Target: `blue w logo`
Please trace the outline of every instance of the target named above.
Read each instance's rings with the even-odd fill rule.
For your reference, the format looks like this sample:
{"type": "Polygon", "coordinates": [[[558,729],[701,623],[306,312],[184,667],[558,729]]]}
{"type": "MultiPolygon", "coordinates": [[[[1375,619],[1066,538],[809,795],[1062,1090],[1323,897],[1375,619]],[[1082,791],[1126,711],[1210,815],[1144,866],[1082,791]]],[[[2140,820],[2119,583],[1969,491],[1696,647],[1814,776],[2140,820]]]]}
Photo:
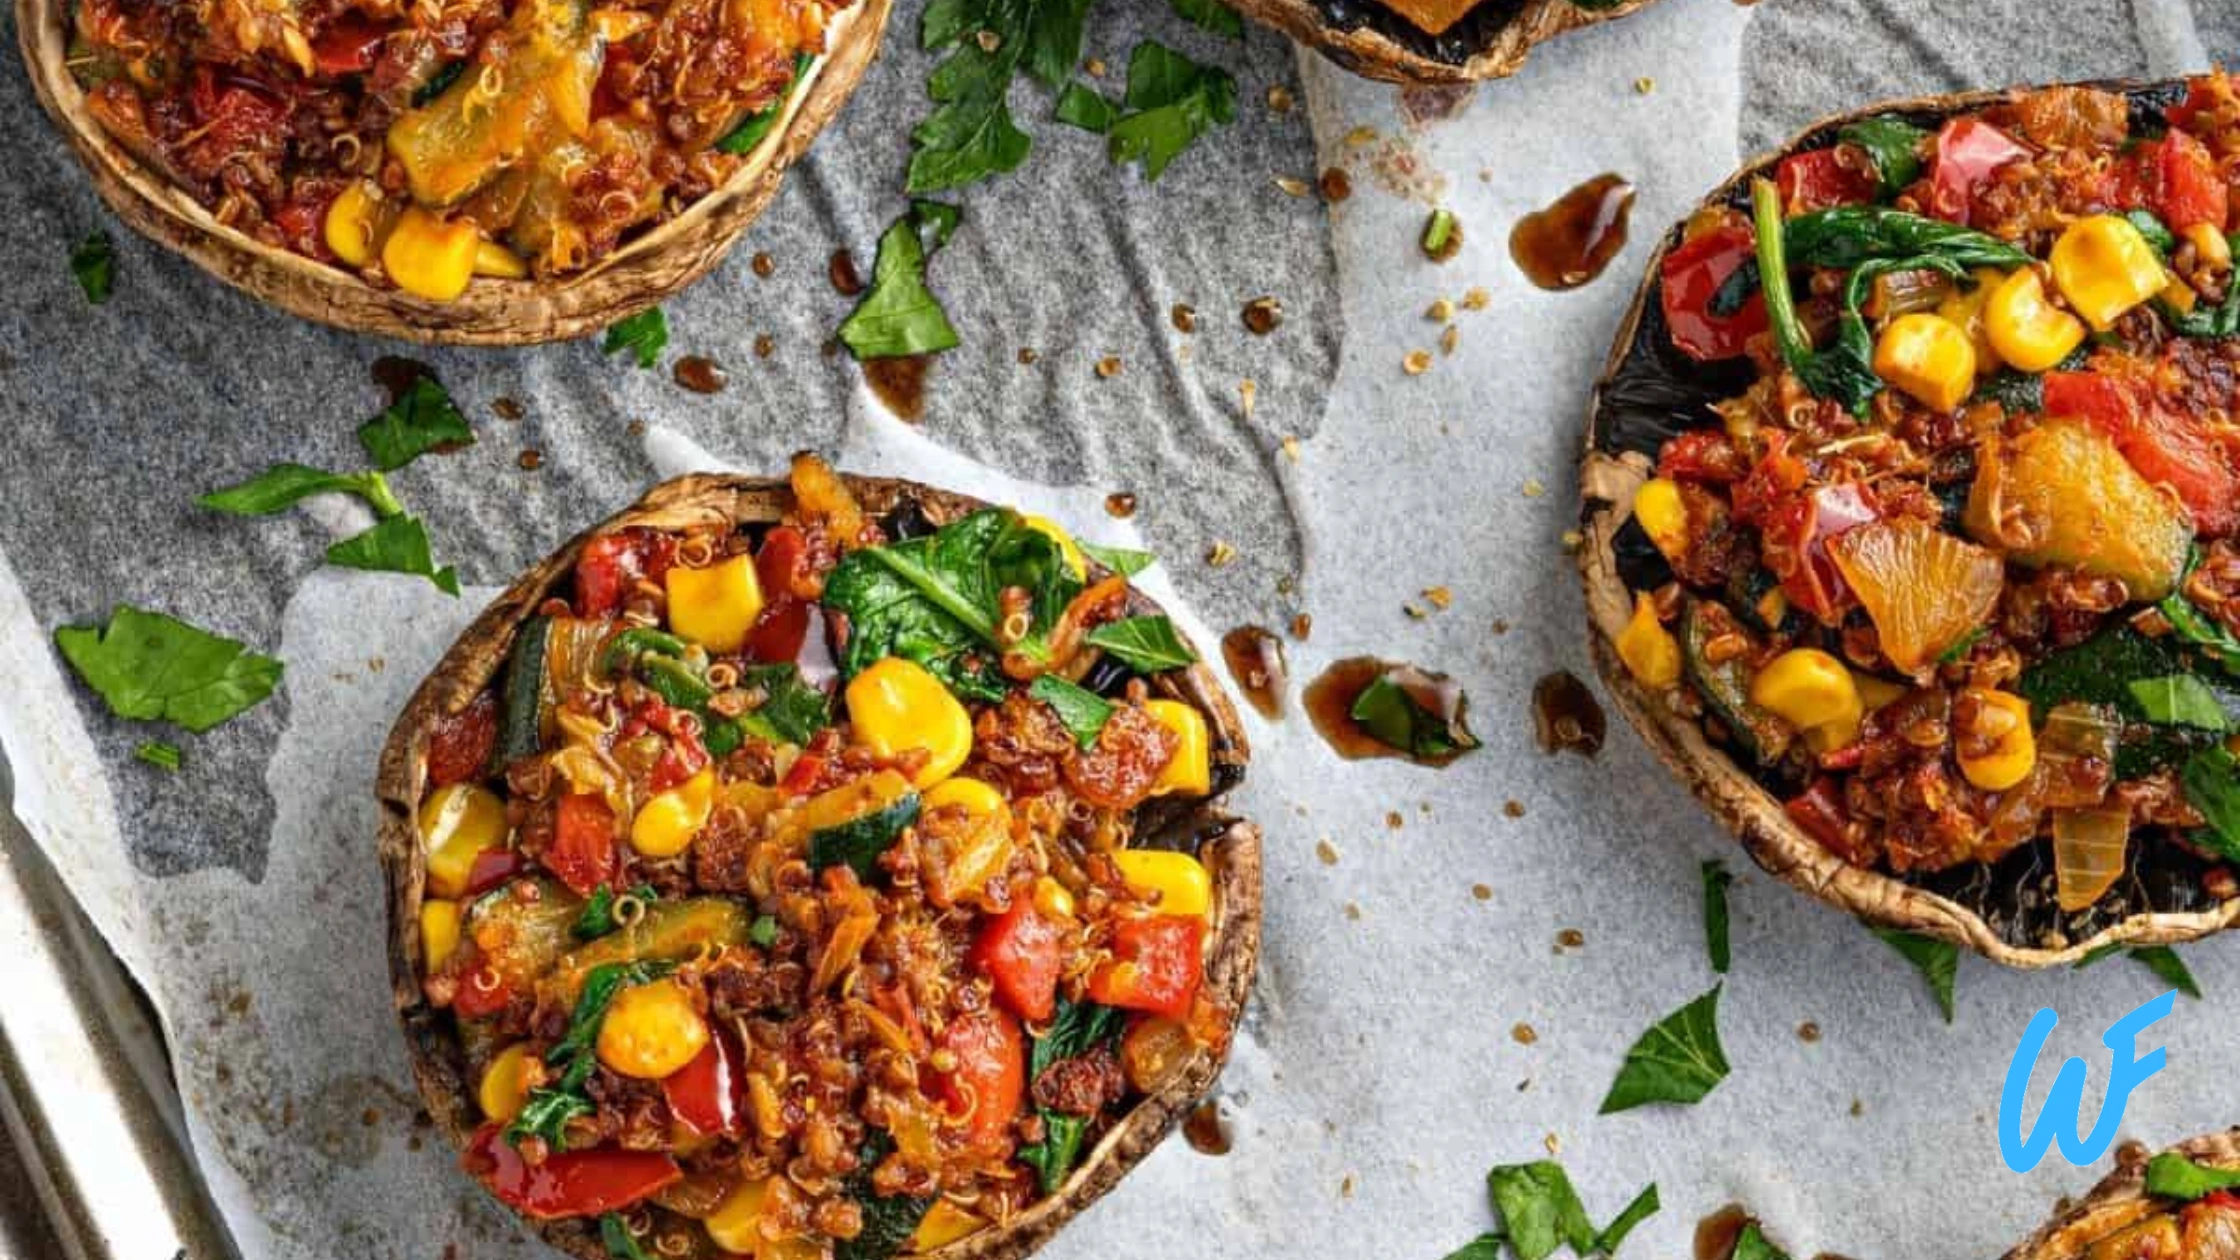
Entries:
{"type": "Polygon", "coordinates": [[[2064,1062],[2041,1110],[2035,1131],[2022,1134],[2022,1112],[2026,1093],[2037,1060],[2059,1016],[2050,1008],[2042,1009],[2030,1020],[2003,1085],[1998,1133],[2002,1157],[2012,1170],[2025,1173],[2040,1164],[2049,1145],[2057,1138],[2064,1156],[2072,1165],[2083,1166],[2096,1162],[2114,1141],[2132,1090],[2163,1068],[2167,1051],[2159,1046],[2143,1058],[2137,1057],[2136,1035],[2172,1012],[2176,995],[2173,990],[2138,1007],[2115,1023],[2102,1039],[2114,1056],[2106,1099],[2089,1135],[2079,1135],[2084,1085],[2090,1069],[2082,1058],[2071,1057],[2064,1062]]]}

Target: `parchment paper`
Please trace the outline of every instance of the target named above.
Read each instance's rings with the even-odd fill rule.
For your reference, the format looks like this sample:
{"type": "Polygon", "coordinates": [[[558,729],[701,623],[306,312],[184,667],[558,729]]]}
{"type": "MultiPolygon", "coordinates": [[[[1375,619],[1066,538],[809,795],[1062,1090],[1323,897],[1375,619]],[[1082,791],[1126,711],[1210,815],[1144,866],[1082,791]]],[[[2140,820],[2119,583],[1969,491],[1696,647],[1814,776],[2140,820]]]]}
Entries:
{"type": "MultiPolygon", "coordinates": [[[[1237,1142],[1219,1159],[1172,1142],[1050,1247],[1052,1257],[1368,1255],[1433,1260],[1489,1226],[1483,1170],[1559,1150],[1598,1220],[1654,1179],[1665,1203],[1626,1254],[1681,1256],[1697,1217],[1740,1199],[1796,1254],[1994,1256],[2094,1174],[2052,1160],[2025,1178],[2003,1168],[1993,1125],[2007,1059],[2030,1013],[2052,1003],[2064,1017],[2049,1052],[2105,1063],[2099,1031],[2160,988],[2128,962],[2044,976],[1963,964],[1959,1023],[1944,1027],[1914,973],[1859,927],[1755,875],[1736,887],[1735,965],[1720,1011],[1733,1076],[1698,1107],[1594,1116],[1627,1044],[1714,980],[1702,955],[1697,861],[1737,853],[1620,724],[1596,761],[1534,748],[1527,697],[1550,669],[1590,676],[1566,532],[1585,395],[1653,236],[1753,148],[1825,111],[1881,95],[2075,75],[2185,72],[2240,49],[2240,19],[2163,0],[2061,5],[1880,0],[1679,0],[1540,49],[1523,75],[1461,99],[1400,99],[1257,33],[1241,46],[1186,28],[1149,2],[1096,16],[1091,48],[1117,71],[1143,31],[1238,71],[1240,115],[1149,188],[1020,97],[1038,146],[1022,173],[966,193],[967,227],[932,270],[967,345],[942,359],[922,432],[880,415],[847,363],[816,351],[845,307],[822,278],[835,244],[863,258],[898,208],[905,125],[924,113],[913,7],[855,102],[727,265],[670,307],[675,353],[711,353],[733,370],[729,392],[703,399],[579,346],[426,355],[476,421],[482,444],[396,479],[471,587],[457,602],[416,581],[316,568],[324,543],[360,525],[342,504],[257,523],[197,514],[191,496],[282,459],[356,467],[350,428],[379,405],[365,365],[396,346],[319,331],[256,307],[136,239],[122,239],[117,298],[87,309],[62,260],[102,215],[17,77],[0,86],[0,133],[23,167],[0,191],[10,301],[1,323],[0,741],[19,781],[17,809],[165,1014],[202,1159],[248,1256],[483,1257],[534,1254],[413,1116],[415,1105],[388,1009],[372,848],[373,755],[403,699],[471,613],[519,567],[664,475],[705,466],[775,469],[798,446],[1048,509],[1107,542],[1133,537],[1097,509],[1108,489],[1138,492],[1144,536],[1204,628],[1313,614],[1312,640],[1290,645],[1295,681],[1340,656],[1377,651],[1456,673],[1487,747],[1446,772],[1337,760],[1298,718],[1252,725],[1257,758],[1238,804],[1268,828],[1268,933],[1256,1003],[1222,1087],[1237,1142]],[[290,670],[282,697],[188,748],[176,777],[131,762],[139,738],[63,675],[46,636],[124,600],[173,611],[279,653],[290,670]],[[1600,281],[1564,295],[1532,290],[1503,256],[1514,218],[1604,169],[1640,185],[1634,240],[1600,281]],[[1467,244],[1445,267],[1423,262],[1413,243],[1431,203],[1459,213],[1467,244]],[[1476,285],[1491,293],[1445,357],[1424,308],[1476,285]],[[1351,172],[1354,196],[1329,210],[1274,187],[1332,164],[1351,172]],[[1260,293],[1280,295],[1290,319],[1272,338],[1249,337],[1235,312],[1260,293]],[[1286,83],[1305,108],[1273,115],[1263,93],[1286,83]],[[1198,308],[1195,337],[1168,326],[1174,301],[1198,308]],[[518,425],[492,417],[500,396],[528,405],[518,425]],[[1202,559],[1217,539],[1238,553],[1221,569],[1202,559]]],[[[2125,1135],[2162,1143],[2240,1119],[2226,1028],[2240,973],[2228,944],[2186,951],[2210,996],[2167,1021],[2170,1066],[2132,1101],[2125,1135]]]]}

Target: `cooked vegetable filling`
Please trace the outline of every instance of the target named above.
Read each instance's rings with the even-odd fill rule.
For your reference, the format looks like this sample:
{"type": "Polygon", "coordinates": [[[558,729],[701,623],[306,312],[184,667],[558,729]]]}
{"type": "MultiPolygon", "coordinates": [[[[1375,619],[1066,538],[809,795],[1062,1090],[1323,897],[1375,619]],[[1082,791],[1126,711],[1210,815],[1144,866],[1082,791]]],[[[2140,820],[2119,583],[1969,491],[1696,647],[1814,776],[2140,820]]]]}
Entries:
{"type": "Polygon", "coordinates": [[[773,125],[795,81],[824,46],[825,24],[846,0],[615,0],[469,0],[454,4],[405,6],[284,0],[79,0],[69,61],[102,128],[141,162],[188,191],[221,221],[258,239],[437,302],[456,299],[476,277],[550,276],[587,267],[725,182],[773,125]]]}
{"type": "Polygon", "coordinates": [[[2240,1183],[2240,1172],[2198,1163],[2176,1152],[2164,1152],[2149,1161],[2144,1188],[2150,1197],[2141,1203],[2142,1213],[2096,1238],[2079,1239],[2082,1248],[2047,1260],[2240,1260],[2240,1196],[2230,1188],[2240,1183]]]}
{"type": "Polygon", "coordinates": [[[1151,691],[1156,676],[1195,660],[1165,617],[1132,611],[1128,587],[1049,522],[988,508],[934,528],[915,503],[873,520],[823,464],[804,456],[794,467],[795,508],[768,528],[622,529],[586,543],[571,578],[519,630],[501,678],[432,732],[419,826],[427,861],[420,925],[425,996],[456,1020],[465,1072],[482,1114],[466,1165],[499,1198],[531,1218],[596,1217],[615,1254],[863,1260],[932,1248],[1006,1221],[1060,1189],[1112,1124],[1206,1048],[1224,1049],[1235,1014],[1206,988],[1207,942],[1221,910],[1217,876],[1189,848],[1139,847],[1139,808],[1155,798],[1201,799],[1222,788],[1203,711],[1151,691]]]}
{"type": "Polygon", "coordinates": [[[1704,727],[1786,804],[1793,821],[1841,859],[1909,876],[1956,870],[2040,846],[2064,916],[2131,905],[2142,857],[2176,849],[2191,889],[2150,898],[2195,905],[2240,894],[2225,861],[2240,858],[2240,784],[2227,745],[2240,711],[2240,429],[2234,422],[2240,302],[2233,280],[2233,183],[2240,178],[2240,91],[2216,74],[2160,107],[2085,86],[2041,89],[1925,129],[1919,116],[1872,118],[1843,127],[1753,182],[1745,202],[1698,211],[1662,261],[1658,304],[1671,350],[1734,389],[1703,423],[1667,436],[1614,544],[1635,605],[1615,648],[1634,679],[1704,727]]]}

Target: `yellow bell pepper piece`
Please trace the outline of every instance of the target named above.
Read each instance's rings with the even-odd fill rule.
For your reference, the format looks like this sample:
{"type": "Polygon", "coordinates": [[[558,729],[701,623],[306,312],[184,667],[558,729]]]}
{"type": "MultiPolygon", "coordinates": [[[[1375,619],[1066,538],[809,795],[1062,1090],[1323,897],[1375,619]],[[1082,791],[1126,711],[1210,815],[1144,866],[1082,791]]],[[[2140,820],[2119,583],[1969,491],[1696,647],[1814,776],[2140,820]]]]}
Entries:
{"type": "Polygon", "coordinates": [[[724,1251],[743,1256],[754,1256],[762,1242],[758,1229],[763,1212],[767,1186],[766,1181],[757,1180],[744,1183],[729,1193],[702,1223],[710,1237],[724,1251]]]}
{"type": "Polygon", "coordinates": [[[2036,762],[2036,749],[2028,700],[2015,694],[1983,688],[1971,688],[1965,693],[1983,706],[1982,720],[1997,732],[1992,749],[1978,758],[1959,754],[1958,759],[1964,775],[1971,784],[1988,791],[2001,791],[2014,786],[2028,777],[2036,762]]]}
{"type": "Polygon", "coordinates": [[[526,1102],[534,1060],[527,1042],[518,1042],[499,1052],[484,1071],[477,1090],[478,1103],[488,1120],[501,1123],[509,1122],[519,1114],[526,1102]]]}
{"type": "Polygon", "coordinates": [[[1669,559],[1684,555],[1688,548],[1689,538],[1685,508],[1676,482],[1660,477],[1648,480],[1637,489],[1633,502],[1633,515],[1660,551],[1669,559]]]}
{"type": "Polygon", "coordinates": [[[2006,278],[2003,272],[1986,267],[1973,270],[1971,287],[1953,287],[1940,302],[1934,313],[1958,326],[1966,333],[1975,352],[1978,375],[1987,375],[2001,366],[1999,356],[1989,337],[1984,316],[1985,307],[1992,292],[2006,278]]]}
{"type": "Polygon", "coordinates": [[[1860,696],[1864,710],[1871,712],[1904,697],[1908,689],[1903,686],[1869,674],[1851,671],[1851,676],[1860,696]]]}
{"type": "Polygon", "coordinates": [[[473,267],[474,275],[497,278],[518,279],[526,278],[529,273],[527,263],[513,251],[493,240],[483,239],[478,244],[473,267]]]}
{"type": "Polygon", "coordinates": [[[1053,877],[1045,875],[1037,878],[1032,889],[1032,902],[1037,912],[1047,919],[1057,923],[1073,918],[1076,907],[1075,897],[1065,885],[1053,877]]]}
{"type": "Polygon", "coordinates": [[[936,1201],[923,1217],[908,1242],[907,1250],[914,1253],[928,1252],[973,1234],[988,1223],[975,1214],[942,1199],[936,1201]]]}
{"type": "Polygon", "coordinates": [[[459,942],[461,917],[459,904],[452,900],[431,898],[423,900],[419,914],[425,970],[432,971],[442,966],[454,953],[459,942]]]}
{"type": "Polygon", "coordinates": [[[364,267],[374,258],[386,215],[378,189],[365,180],[357,180],[346,186],[330,205],[323,224],[323,235],[328,248],[342,261],[353,267],[364,267]]]}
{"type": "Polygon", "coordinates": [[[1894,387],[1936,412],[1949,413],[1957,408],[1973,389],[1977,372],[1973,344],[1963,327],[1932,313],[1918,312],[1899,316],[1886,325],[1877,342],[1873,358],[1874,371],[1894,387]]]}
{"type": "Polygon", "coordinates": [[[2202,262],[2213,271],[2223,271],[2231,268],[2233,259],[2229,240],[2217,226],[2206,222],[2191,224],[2180,232],[2181,237],[2194,245],[2202,262]]]}
{"type": "Polygon", "coordinates": [[[1076,580],[1086,580],[1086,567],[1083,555],[1075,539],[1062,527],[1048,518],[1038,515],[1022,514],[1022,523],[1029,529],[1047,536],[1056,542],[1070,572],[1076,580]]]}
{"type": "Polygon", "coordinates": [[[2109,330],[2120,316],[2162,291],[2170,277],[2138,228],[2124,218],[2106,214],[2087,217],[2070,225],[2055,242],[2048,256],[2055,283],[2070,307],[2096,331],[2109,330]]]}
{"type": "Polygon", "coordinates": [[[2035,268],[2021,268],[2002,280],[1985,301],[1984,320],[1986,333],[2001,361],[2022,372],[2041,372],[2056,366],[2079,346],[2086,336],[2085,326],[2078,318],[2052,305],[2035,268]]]}
{"type": "Polygon", "coordinates": [[[1856,740],[1864,708],[1851,672],[1832,655],[1816,649],[1800,648],[1782,652],[1757,673],[1750,687],[1751,702],[1788,722],[1806,734],[1808,743],[1821,752],[1856,740]]]}
{"type": "Polygon", "coordinates": [[[935,905],[952,905],[979,892],[1008,865],[1014,852],[1012,810],[999,789],[979,779],[959,776],[946,779],[921,794],[921,835],[926,816],[937,811],[960,810],[967,819],[962,827],[943,826],[944,859],[921,874],[927,894],[935,905]]]}
{"type": "Polygon", "coordinates": [[[710,1036],[708,1025],[682,986],[671,979],[662,979],[624,989],[614,997],[601,1024],[595,1047],[599,1060],[617,1074],[653,1081],[666,1078],[684,1067],[706,1047],[710,1036]]]}
{"type": "Polygon", "coordinates": [[[1145,713],[1178,737],[1178,743],[1174,755],[1155,782],[1150,795],[1172,794],[1204,795],[1210,792],[1210,737],[1205,715],[1192,705],[1176,700],[1152,699],[1143,703],[1145,713]]]}
{"type": "Polygon", "coordinates": [[[428,886],[438,897],[457,898],[465,893],[474,859],[481,852],[503,845],[509,833],[504,803],[491,791],[472,784],[454,784],[436,790],[422,805],[418,819],[420,834],[427,853],[428,886]]]}
{"type": "Polygon", "coordinates": [[[955,777],[946,780],[923,793],[921,800],[923,809],[960,808],[976,819],[1002,819],[1008,824],[1011,812],[1007,801],[998,789],[982,780],[966,777],[955,777]]]}
{"type": "Polygon", "coordinates": [[[632,847],[642,855],[655,858],[671,857],[687,849],[707,822],[712,811],[717,777],[712,766],[703,769],[686,781],[652,797],[639,810],[632,823],[630,839],[632,847]]]}
{"type": "Polygon", "coordinates": [[[1636,594],[1633,615],[1617,638],[1616,647],[1620,657],[1636,680],[1644,687],[1654,691],[1666,690],[1678,684],[1681,670],[1681,655],[1676,637],[1663,626],[1657,616],[1653,601],[1647,594],[1636,594]]]}
{"type": "Polygon", "coordinates": [[[890,656],[874,663],[848,683],[843,696],[856,738],[880,758],[893,758],[912,748],[926,750],[928,758],[912,778],[913,785],[923,790],[951,776],[969,758],[974,740],[970,714],[940,680],[915,662],[890,656]]]}
{"type": "Polygon", "coordinates": [[[1211,904],[1211,877],[1205,866],[1191,855],[1171,850],[1131,849],[1114,852],[1113,858],[1126,882],[1135,890],[1156,895],[1156,908],[1163,914],[1203,917],[1211,904]]]}
{"type": "Polygon", "coordinates": [[[482,238],[471,222],[448,223],[426,210],[416,206],[405,209],[382,246],[382,261],[389,278],[403,291],[432,301],[447,302],[460,297],[472,279],[476,255],[482,238]]]}
{"type": "Polygon", "coordinates": [[[679,635],[704,645],[713,654],[735,653],[744,646],[765,604],[751,556],[738,555],[704,568],[671,567],[665,576],[669,627],[679,635]]]}

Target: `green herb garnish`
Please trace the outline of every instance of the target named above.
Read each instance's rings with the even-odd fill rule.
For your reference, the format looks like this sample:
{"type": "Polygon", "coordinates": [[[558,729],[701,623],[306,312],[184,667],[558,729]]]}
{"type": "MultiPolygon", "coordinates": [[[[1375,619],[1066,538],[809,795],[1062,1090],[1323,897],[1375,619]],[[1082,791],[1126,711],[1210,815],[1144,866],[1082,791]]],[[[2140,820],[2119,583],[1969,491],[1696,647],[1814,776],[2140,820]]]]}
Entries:
{"type": "Polygon", "coordinates": [[[664,310],[655,305],[628,317],[607,328],[601,347],[602,354],[611,355],[619,351],[627,351],[641,369],[653,369],[670,339],[664,310]]]}
{"type": "Polygon", "coordinates": [[[1216,0],[1170,0],[1171,6],[1177,14],[1205,30],[1234,39],[1241,39],[1245,36],[1243,22],[1237,12],[1216,0]]]}
{"type": "Polygon", "coordinates": [[[1496,1166],[1487,1175],[1489,1195],[1502,1223],[1503,1234],[1482,1237],[1471,1246],[1504,1237],[1520,1260],[1542,1260],[1564,1245],[1580,1256],[1611,1255],[1637,1225],[1660,1209],[1655,1184],[1645,1187],[1606,1228],[1595,1230],[1563,1167],[1551,1159],[1526,1164],[1496,1166]]]}
{"type": "Polygon", "coordinates": [[[113,713],[128,720],[166,720],[195,733],[204,732],[265,700],[279,683],[284,669],[278,660],[249,651],[244,644],[200,629],[170,616],[120,604],[115,607],[106,627],[64,626],[53,632],[57,648],[79,677],[103,698],[113,713]]]}
{"type": "Polygon", "coordinates": [[[713,146],[726,154],[744,155],[755,149],[771,131],[814,62],[814,56],[804,52],[795,55],[792,77],[776,102],[770,106],[747,117],[713,146]]]}
{"type": "Polygon", "coordinates": [[[2221,1190],[2240,1188],[2240,1169],[2216,1168],[2201,1164],[2175,1152],[2163,1152],[2149,1159],[2143,1186],[2149,1195],[2191,1202],[2221,1190]]]}
{"type": "Polygon", "coordinates": [[[1150,40],[1137,45],[1131,57],[1124,106],[1129,112],[1112,125],[1109,135],[1110,157],[1117,164],[1141,159],[1145,179],[1155,181],[1174,158],[1213,126],[1234,120],[1235,80],[1223,69],[1204,65],[1150,40]]]}
{"type": "Polygon", "coordinates": [[[2240,861],[2240,762],[2220,743],[2198,750],[2189,757],[2181,770],[2180,779],[2187,802],[2203,815],[2208,826],[2191,834],[2191,839],[2231,860],[2240,861]]]}
{"type": "Polygon", "coordinates": [[[609,1212],[602,1215],[599,1220],[599,1229],[601,1240],[612,1260],[653,1260],[630,1232],[626,1220],[619,1213],[609,1212]]]}
{"type": "Polygon", "coordinates": [[[1101,546],[1084,542],[1076,544],[1083,553],[1121,576],[1131,578],[1157,563],[1157,558],[1152,552],[1101,546]]]}
{"type": "Polygon", "coordinates": [[[1727,973],[1731,962],[1729,912],[1727,892],[1734,878],[1721,861],[1710,860],[1701,864],[1707,951],[1713,970],[1721,975],[1727,973]]]}
{"type": "Polygon", "coordinates": [[[431,547],[424,523],[416,516],[400,515],[387,518],[366,531],[331,545],[324,554],[328,564],[369,571],[390,572],[426,577],[442,592],[457,598],[461,590],[455,570],[449,566],[438,567],[433,563],[431,547]]]}
{"type": "Polygon", "coordinates": [[[659,894],[651,885],[642,883],[622,894],[617,894],[611,886],[600,883],[586,900],[572,928],[573,933],[578,939],[589,940],[609,934],[622,926],[614,913],[615,904],[625,895],[643,906],[659,901],[659,894]]]}
{"type": "Polygon", "coordinates": [[[1101,731],[1114,712],[1114,707],[1094,693],[1055,675],[1045,674],[1035,679],[1028,691],[1029,696],[1050,706],[1084,750],[1093,748],[1101,731]]]}
{"type": "MultiPolygon", "coordinates": [[[[1056,1063],[1083,1055],[1120,1037],[1126,1020],[1119,1010],[1088,1002],[1074,1002],[1061,996],[1048,1029],[1031,1043],[1026,1079],[1030,1084],[1056,1063]]],[[[1086,1118],[1038,1107],[1045,1129],[1044,1139],[1021,1148],[1017,1158],[1036,1170],[1044,1194],[1056,1193],[1077,1161],[1087,1125],[1086,1118]]]]}
{"type": "Polygon", "coordinates": [[[1458,245],[1456,238],[1459,222],[1453,212],[1445,207],[1434,208],[1428,217],[1419,242],[1422,253],[1433,262],[1442,262],[1452,257],[1458,245]]]}
{"type": "Polygon", "coordinates": [[[1722,986],[1715,987],[1651,1027],[1629,1050],[1614,1083],[1600,1107],[1600,1114],[1612,1114],[1653,1102],[1692,1104],[1709,1094],[1730,1072],[1717,1032],[1717,1004],[1722,986]]]}
{"type": "Polygon", "coordinates": [[[113,241],[105,230],[96,230],[72,250],[69,265],[88,302],[95,305],[103,304],[112,293],[116,259],[113,241]]]}
{"type": "Polygon", "coordinates": [[[182,752],[177,746],[163,741],[150,740],[141,742],[135,749],[133,755],[138,760],[169,772],[177,772],[182,766],[182,752]]]}
{"type": "Polygon", "coordinates": [[[2167,984],[2197,1001],[2203,996],[2200,988],[2190,969],[2172,948],[2165,946],[2148,946],[2129,949],[2129,956],[2167,984]]]}
{"type": "Polygon", "coordinates": [[[1959,952],[1958,947],[1948,942],[1892,929],[1875,929],[1876,935],[1895,950],[1918,970],[1928,984],[1948,1025],[1954,1021],[1955,1007],[1954,993],[1959,952]]]}
{"type": "Polygon", "coordinates": [[[1878,178],[1878,196],[1885,199],[1891,197],[1918,178],[1922,163],[1918,151],[1930,133],[1900,119],[1884,116],[1865,119],[1845,126],[1838,131],[1838,142],[1852,144],[1865,151],[1875,168],[1878,178]]]}
{"type": "Polygon", "coordinates": [[[1102,649],[1139,673],[1148,674],[1185,667],[1197,659],[1175,629],[1170,618],[1162,614],[1130,617],[1097,627],[1086,636],[1085,643],[1102,649]]]}
{"type": "Polygon", "coordinates": [[[946,241],[957,220],[956,208],[936,202],[914,200],[908,213],[889,227],[880,239],[870,287],[836,331],[838,337],[858,360],[900,357],[939,352],[959,345],[959,337],[926,282],[927,258],[946,241]]]}
{"type": "Polygon", "coordinates": [[[759,948],[767,949],[774,945],[778,937],[780,928],[776,919],[769,915],[760,915],[749,925],[748,940],[759,948]]]}
{"type": "Polygon", "coordinates": [[[1068,82],[1057,98],[1053,116],[1057,121],[1098,134],[1108,133],[1121,114],[1121,107],[1103,94],[1078,82],[1068,82]]]}
{"type": "Polygon", "coordinates": [[[1467,727],[1464,701],[1458,700],[1452,719],[1444,718],[1419,702],[1410,689],[1387,674],[1374,679],[1356,698],[1348,713],[1374,739],[1411,757],[1429,761],[1449,759],[1478,748],[1481,743],[1467,727]]]}
{"type": "Polygon", "coordinates": [[[954,50],[930,75],[927,90],[938,107],[912,133],[913,148],[905,188],[914,194],[959,187],[1017,168],[1031,147],[1031,139],[1014,123],[1006,100],[1013,75],[1023,69],[1049,89],[1060,87],[1080,59],[1089,0],[932,0],[923,12],[920,43],[926,51],[954,50]]]}
{"type": "Polygon", "coordinates": [[[1788,1255],[1765,1238],[1758,1224],[1754,1221],[1746,1223],[1738,1234],[1729,1260],[1791,1260],[1788,1255]]]}
{"type": "Polygon", "coordinates": [[[560,1073],[553,1085],[533,1088],[520,1114],[504,1129],[504,1139],[516,1146],[529,1135],[542,1138],[553,1152],[565,1149],[565,1126],[575,1116],[591,1114],[595,1109],[582,1090],[598,1065],[594,1048],[598,1031],[615,996],[623,989],[660,979],[673,970],[674,964],[666,961],[639,961],[627,963],[605,963],[593,968],[586,977],[564,1034],[545,1054],[544,1063],[560,1073]]]}
{"type": "Polygon", "coordinates": [[[363,424],[357,431],[358,438],[378,468],[385,472],[403,467],[427,452],[451,450],[474,445],[475,435],[445,389],[433,378],[424,374],[415,378],[410,386],[380,414],[363,424]]]}
{"type": "Polygon", "coordinates": [[[2127,680],[2126,686],[2147,721],[2160,724],[2189,726],[2216,732],[2228,730],[2229,722],[2216,694],[2198,678],[2187,673],[2127,680]]]}
{"type": "Polygon", "coordinates": [[[299,464],[281,463],[244,482],[204,494],[195,500],[199,506],[231,515],[244,516],[265,515],[282,511],[313,495],[324,493],[351,494],[365,501],[380,518],[400,515],[404,510],[379,470],[350,474],[337,474],[299,464]]]}

